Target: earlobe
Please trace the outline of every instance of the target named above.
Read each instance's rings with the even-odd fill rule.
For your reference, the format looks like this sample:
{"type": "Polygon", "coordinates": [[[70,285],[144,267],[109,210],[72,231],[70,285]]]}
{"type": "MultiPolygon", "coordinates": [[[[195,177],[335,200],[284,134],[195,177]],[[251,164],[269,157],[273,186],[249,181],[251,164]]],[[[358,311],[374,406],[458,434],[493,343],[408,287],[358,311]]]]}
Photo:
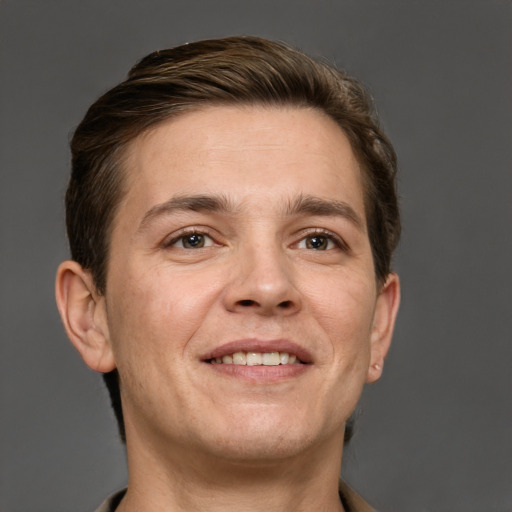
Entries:
{"type": "Polygon", "coordinates": [[[377,299],[373,326],[371,336],[371,351],[370,362],[367,377],[367,382],[370,383],[377,381],[381,376],[383,371],[384,361],[390,347],[394,329],[395,321],[398,311],[400,300],[400,285],[398,275],[390,272],[381,290],[377,299]]]}
{"type": "Polygon", "coordinates": [[[59,266],[56,279],[56,300],[60,315],[66,331],[69,338],[88,366],[93,370],[104,373],[113,370],[116,366],[110,342],[104,296],[97,293],[91,274],[74,261],[69,260],[64,262],[59,266]]]}

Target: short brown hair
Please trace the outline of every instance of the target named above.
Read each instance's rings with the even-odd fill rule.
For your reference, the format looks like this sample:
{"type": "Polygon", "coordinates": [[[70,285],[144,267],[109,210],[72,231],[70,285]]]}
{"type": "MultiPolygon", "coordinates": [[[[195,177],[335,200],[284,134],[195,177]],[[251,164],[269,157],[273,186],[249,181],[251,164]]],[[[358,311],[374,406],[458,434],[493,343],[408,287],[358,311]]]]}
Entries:
{"type": "MultiPolygon", "coordinates": [[[[337,122],[349,139],[363,170],[366,217],[377,282],[382,284],[390,272],[391,258],[399,239],[400,223],[395,180],[397,161],[392,145],[380,128],[374,112],[372,100],[359,82],[331,66],[284,44],[259,38],[238,36],[197,42],[155,52],[144,58],[131,69],[127,79],[101,96],[89,109],[75,132],[71,143],[72,171],[66,198],[67,228],[72,258],[90,271],[99,293],[104,293],[107,285],[106,272],[111,228],[117,207],[125,192],[122,169],[125,149],[132,140],[150,128],[181,113],[213,105],[237,105],[292,106],[317,109],[337,122]]],[[[123,437],[124,432],[117,371],[104,375],[123,437]]]]}

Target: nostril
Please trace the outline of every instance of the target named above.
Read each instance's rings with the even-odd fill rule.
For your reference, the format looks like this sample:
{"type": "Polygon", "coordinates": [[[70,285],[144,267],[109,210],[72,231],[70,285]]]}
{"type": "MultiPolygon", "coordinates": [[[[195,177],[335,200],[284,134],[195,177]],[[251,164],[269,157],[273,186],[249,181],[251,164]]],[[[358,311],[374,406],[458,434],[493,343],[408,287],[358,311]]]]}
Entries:
{"type": "MultiPolygon", "coordinates": [[[[236,302],[236,307],[247,308],[255,308],[259,310],[260,308],[266,311],[268,307],[273,310],[274,306],[270,304],[266,304],[265,302],[261,303],[258,301],[251,299],[241,299],[236,302]]],[[[275,306],[277,309],[282,311],[287,310],[293,310],[295,302],[291,300],[285,300],[287,301],[282,301],[276,304],[275,306]]]]}
{"type": "Polygon", "coordinates": [[[239,304],[243,306],[251,306],[255,304],[255,301],[248,299],[244,300],[239,301],[239,304]]]}

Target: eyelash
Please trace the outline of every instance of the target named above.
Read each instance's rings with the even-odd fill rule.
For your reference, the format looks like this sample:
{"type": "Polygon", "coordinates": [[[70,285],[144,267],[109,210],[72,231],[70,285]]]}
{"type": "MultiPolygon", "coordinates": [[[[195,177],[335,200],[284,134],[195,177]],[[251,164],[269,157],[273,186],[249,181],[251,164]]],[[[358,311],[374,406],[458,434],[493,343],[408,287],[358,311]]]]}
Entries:
{"type": "MultiPolygon", "coordinates": [[[[328,230],[322,229],[316,229],[303,233],[301,233],[301,237],[297,244],[305,240],[316,236],[325,238],[329,241],[333,242],[334,245],[341,250],[348,251],[349,247],[345,241],[338,235],[328,230]]],[[[309,250],[314,250],[313,248],[309,250]]]]}
{"type": "MultiPolygon", "coordinates": [[[[338,235],[328,230],[322,229],[314,229],[311,231],[304,231],[300,234],[300,238],[294,245],[296,246],[307,239],[317,236],[325,238],[332,243],[338,248],[345,251],[349,251],[349,247],[345,241],[338,235]]],[[[207,246],[216,245],[215,239],[209,231],[202,228],[189,227],[182,230],[175,234],[169,239],[164,240],[162,245],[165,249],[171,247],[179,241],[184,239],[193,235],[197,235],[209,238],[213,243],[207,246]]],[[[182,249],[189,249],[185,247],[179,247],[182,249]]],[[[307,249],[313,251],[316,249],[307,249]]],[[[325,249],[327,250],[333,250],[332,249],[325,249]]],[[[322,252],[319,249],[318,252],[322,252]]],[[[204,247],[198,247],[201,248],[206,248],[204,247]]]]}
{"type": "MultiPolygon", "coordinates": [[[[171,247],[179,241],[184,239],[193,235],[199,235],[205,237],[207,237],[214,243],[210,245],[215,245],[215,240],[213,236],[206,230],[197,228],[189,227],[191,228],[185,228],[174,235],[169,239],[164,240],[162,246],[165,248],[171,247]]],[[[180,247],[183,249],[188,249],[184,247],[180,247]]]]}

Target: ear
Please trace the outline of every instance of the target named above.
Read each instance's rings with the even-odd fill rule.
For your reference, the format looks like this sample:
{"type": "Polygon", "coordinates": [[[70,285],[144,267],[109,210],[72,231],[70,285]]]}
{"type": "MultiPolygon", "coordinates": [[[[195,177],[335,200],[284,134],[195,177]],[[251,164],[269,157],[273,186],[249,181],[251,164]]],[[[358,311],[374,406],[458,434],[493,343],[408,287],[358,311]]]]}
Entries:
{"type": "Polygon", "coordinates": [[[91,274],[74,261],[69,260],[62,263],[58,268],[56,280],[56,299],[61,318],[68,336],[74,346],[80,354],[87,365],[92,369],[99,372],[109,372],[116,367],[109,336],[106,309],[105,298],[97,292],[91,274]]]}
{"type": "Polygon", "coordinates": [[[371,335],[371,351],[370,364],[367,376],[367,382],[371,383],[376,381],[381,377],[385,358],[388,352],[391,342],[396,318],[400,301],[400,285],[398,275],[390,272],[377,298],[373,325],[371,335]]]}

